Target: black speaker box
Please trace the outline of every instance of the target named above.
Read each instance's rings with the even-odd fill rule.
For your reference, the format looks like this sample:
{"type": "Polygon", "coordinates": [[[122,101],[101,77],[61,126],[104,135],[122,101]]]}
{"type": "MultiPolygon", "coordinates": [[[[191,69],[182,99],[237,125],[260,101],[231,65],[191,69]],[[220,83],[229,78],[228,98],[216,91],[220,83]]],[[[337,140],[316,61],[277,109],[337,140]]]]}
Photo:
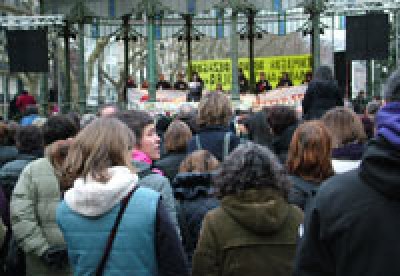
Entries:
{"type": "Polygon", "coordinates": [[[389,23],[389,15],[382,13],[372,13],[362,16],[346,16],[346,58],[350,60],[386,59],[389,54],[389,32],[390,28],[389,23]]]}
{"type": "Polygon", "coordinates": [[[10,73],[19,72],[49,72],[48,53],[48,47],[47,30],[43,29],[39,30],[6,30],[7,42],[7,46],[9,62],[10,73]]]}

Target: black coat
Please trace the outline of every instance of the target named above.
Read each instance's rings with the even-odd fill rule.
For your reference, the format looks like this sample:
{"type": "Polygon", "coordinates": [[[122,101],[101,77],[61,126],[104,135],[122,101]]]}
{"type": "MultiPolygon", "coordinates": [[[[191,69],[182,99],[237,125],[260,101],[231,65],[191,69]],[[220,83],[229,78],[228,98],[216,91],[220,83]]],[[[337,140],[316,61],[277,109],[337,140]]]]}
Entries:
{"type": "Polygon", "coordinates": [[[156,248],[158,271],[158,275],[169,276],[180,275],[184,276],[189,275],[189,266],[182,247],[177,234],[173,223],[170,218],[169,214],[161,200],[160,200],[157,207],[156,216],[156,248]]]}
{"type": "Polygon", "coordinates": [[[340,90],[337,84],[333,81],[311,81],[309,84],[302,103],[303,111],[303,118],[307,120],[318,119],[322,117],[326,111],[334,107],[344,105],[343,94],[340,90]]]}
{"type": "Polygon", "coordinates": [[[158,90],[161,89],[166,90],[171,89],[171,85],[168,81],[164,80],[159,80],[156,85],[156,89],[158,90]]]}
{"type": "Polygon", "coordinates": [[[187,90],[188,88],[188,84],[186,82],[182,81],[178,81],[174,83],[174,89],[177,90],[187,90]]]}
{"type": "Polygon", "coordinates": [[[280,161],[284,164],[286,161],[288,153],[288,150],[294,133],[297,128],[298,124],[294,124],[294,125],[289,126],[285,129],[281,135],[278,135],[273,138],[272,145],[272,149],[277,156],[279,157],[280,161]]]}
{"type": "Polygon", "coordinates": [[[154,163],[153,167],[155,167],[161,170],[170,181],[174,180],[175,177],[179,170],[179,167],[181,163],[185,158],[187,156],[186,152],[181,153],[179,152],[171,152],[173,153],[168,153],[161,159],[154,163]]]}
{"type": "Polygon", "coordinates": [[[256,84],[256,93],[261,93],[265,91],[268,91],[272,89],[272,87],[268,80],[259,80],[256,84]]]}
{"type": "MultiPolygon", "coordinates": [[[[200,139],[201,146],[203,150],[207,150],[216,157],[219,161],[223,161],[224,144],[225,134],[229,131],[227,127],[221,126],[209,126],[200,129],[197,135],[199,135],[200,139]]],[[[233,132],[230,137],[229,149],[228,152],[232,152],[240,143],[240,138],[236,136],[233,132]]],[[[199,149],[196,144],[195,136],[189,141],[188,145],[187,152],[191,153],[199,149]]]]}
{"type": "Polygon", "coordinates": [[[400,224],[400,158],[399,151],[381,138],[370,142],[363,157],[360,168],[332,177],[321,185],[306,219],[305,230],[297,255],[294,275],[309,276],[321,275],[325,276],[338,275],[342,276],[351,275],[375,276],[380,275],[400,275],[400,264],[399,260],[400,252],[399,240],[400,224]]]}
{"type": "Polygon", "coordinates": [[[203,220],[208,211],[219,206],[219,201],[214,196],[214,189],[212,186],[212,175],[208,173],[179,173],[172,183],[173,192],[178,204],[178,218],[181,230],[182,239],[184,247],[190,263],[194,250],[196,247],[202,223],[203,220]]]}

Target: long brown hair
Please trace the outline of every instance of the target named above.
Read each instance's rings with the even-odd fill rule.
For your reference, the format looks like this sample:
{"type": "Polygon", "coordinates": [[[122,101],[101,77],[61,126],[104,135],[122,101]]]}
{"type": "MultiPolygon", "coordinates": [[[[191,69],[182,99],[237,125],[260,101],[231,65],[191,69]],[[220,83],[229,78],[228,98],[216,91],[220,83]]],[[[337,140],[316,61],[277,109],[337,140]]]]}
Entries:
{"type": "Polygon", "coordinates": [[[187,124],[179,120],[174,120],[168,127],[165,133],[164,138],[164,145],[166,152],[180,152],[184,151],[185,153],[187,146],[188,142],[190,141],[192,137],[192,133],[190,129],[187,124]]]}
{"type": "Polygon", "coordinates": [[[114,118],[99,118],[91,123],[78,134],[71,144],[67,157],[64,164],[64,170],[67,183],[71,183],[76,179],[80,177],[91,177],[96,181],[104,183],[108,181],[110,177],[107,169],[114,166],[126,166],[134,172],[130,158],[130,152],[134,144],[134,136],[130,129],[125,124],[114,118]]]}
{"type": "Polygon", "coordinates": [[[228,126],[230,120],[233,114],[232,107],[230,100],[227,96],[220,92],[210,92],[202,97],[198,107],[198,114],[197,121],[198,125],[202,127],[215,125],[228,126]]]}
{"type": "Polygon", "coordinates": [[[45,155],[49,160],[53,167],[54,171],[55,174],[59,182],[61,191],[64,191],[70,188],[70,183],[66,183],[66,177],[65,179],[63,168],[65,160],[68,154],[69,147],[72,142],[72,140],[59,140],[47,146],[45,150],[45,155]]]}
{"type": "Polygon", "coordinates": [[[327,129],[322,122],[314,120],[316,121],[309,121],[302,124],[298,127],[293,135],[289,149],[287,163],[287,168],[289,173],[300,177],[306,180],[320,183],[334,174],[331,159],[332,144],[330,135],[327,129]]]}
{"type": "Polygon", "coordinates": [[[348,108],[344,107],[336,107],[326,112],[322,118],[323,122],[331,134],[332,138],[332,142],[333,148],[338,148],[343,146],[349,143],[364,143],[367,138],[362,122],[355,112],[348,108]]]}
{"type": "Polygon", "coordinates": [[[192,153],[185,158],[181,163],[179,170],[179,172],[195,172],[199,173],[206,172],[210,172],[218,168],[219,164],[220,164],[218,160],[209,152],[205,150],[197,150],[192,153]]]}

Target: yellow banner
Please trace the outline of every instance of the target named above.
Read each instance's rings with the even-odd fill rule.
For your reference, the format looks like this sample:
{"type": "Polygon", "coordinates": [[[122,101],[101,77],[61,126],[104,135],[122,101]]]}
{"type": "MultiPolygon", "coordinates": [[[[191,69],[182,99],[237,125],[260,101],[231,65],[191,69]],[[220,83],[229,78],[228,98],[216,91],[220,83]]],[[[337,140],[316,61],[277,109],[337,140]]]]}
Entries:
{"type": "MultiPolygon", "coordinates": [[[[311,55],[307,54],[305,55],[285,56],[265,57],[255,58],[254,64],[256,79],[256,83],[259,79],[259,72],[265,72],[267,80],[268,80],[274,89],[276,87],[283,72],[287,72],[294,85],[299,85],[304,81],[306,72],[311,72],[311,55]]],[[[231,80],[232,76],[231,71],[231,59],[221,59],[219,60],[210,60],[192,61],[192,70],[198,72],[205,84],[207,90],[215,90],[217,84],[221,83],[224,90],[231,90],[231,80]]],[[[243,71],[247,79],[249,80],[249,58],[239,58],[239,66],[243,71]]]]}

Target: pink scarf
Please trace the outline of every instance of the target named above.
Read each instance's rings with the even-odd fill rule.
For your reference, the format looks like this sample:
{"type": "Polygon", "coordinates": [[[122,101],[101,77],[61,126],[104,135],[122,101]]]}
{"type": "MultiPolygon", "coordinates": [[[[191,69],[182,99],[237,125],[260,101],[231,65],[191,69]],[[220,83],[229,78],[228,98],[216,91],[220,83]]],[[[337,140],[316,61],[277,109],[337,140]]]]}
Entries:
{"type": "MultiPolygon", "coordinates": [[[[134,161],[143,162],[150,165],[150,166],[152,165],[152,161],[150,157],[145,153],[143,151],[137,150],[133,150],[132,153],[132,158],[134,161]]],[[[161,175],[164,176],[164,173],[160,170],[156,168],[153,168],[152,170],[153,172],[161,175]]]]}

